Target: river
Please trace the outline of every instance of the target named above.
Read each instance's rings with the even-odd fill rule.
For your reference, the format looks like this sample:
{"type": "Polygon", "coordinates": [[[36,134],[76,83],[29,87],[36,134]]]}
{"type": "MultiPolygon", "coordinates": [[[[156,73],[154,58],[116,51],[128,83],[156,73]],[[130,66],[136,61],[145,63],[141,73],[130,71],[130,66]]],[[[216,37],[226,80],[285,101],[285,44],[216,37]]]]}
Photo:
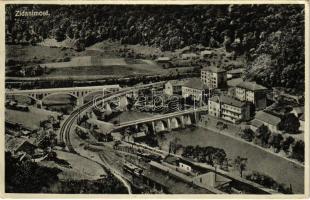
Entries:
{"type": "Polygon", "coordinates": [[[286,185],[287,186],[292,185],[293,192],[296,194],[304,194],[304,167],[298,165],[294,163],[255,147],[251,145],[224,135],[205,129],[201,128],[196,128],[193,130],[189,130],[189,129],[174,131],[170,134],[180,139],[179,143],[185,145],[189,145],[212,146],[224,149],[227,155],[227,157],[233,159],[239,156],[248,158],[247,166],[247,170],[259,171],[260,172],[270,176],[278,182],[286,185]]]}

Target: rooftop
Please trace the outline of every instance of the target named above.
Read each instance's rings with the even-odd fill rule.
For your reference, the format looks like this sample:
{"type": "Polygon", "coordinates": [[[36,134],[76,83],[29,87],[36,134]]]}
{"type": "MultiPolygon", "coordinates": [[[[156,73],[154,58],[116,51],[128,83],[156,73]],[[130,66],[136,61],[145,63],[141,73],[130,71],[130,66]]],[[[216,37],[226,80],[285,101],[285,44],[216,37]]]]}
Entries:
{"type": "Polygon", "coordinates": [[[197,54],[193,53],[183,53],[182,56],[184,58],[195,57],[199,56],[197,54]]]}
{"type": "Polygon", "coordinates": [[[242,82],[243,82],[243,79],[241,78],[234,78],[236,79],[227,80],[227,85],[231,87],[235,87],[242,82]]]}
{"type": "Polygon", "coordinates": [[[201,70],[204,71],[210,71],[216,73],[222,73],[227,71],[219,67],[211,66],[209,67],[205,67],[201,70]]]}
{"type": "Polygon", "coordinates": [[[29,141],[26,140],[28,139],[23,138],[19,138],[6,135],[5,140],[6,140],[5,143],[5,147],[7,151],[13,151],[13,152],[18,150],[23,144],[28,143],[33,146],[29,141]]]}
{"type": "Polygon", "coordinates": [[[207,89],[207,87],[202,83],[200,78],[194,78],[190,79],[187,83],[184,84],[185,87],[197,89],[202,90],[207,89]]]}
{"type": "Polygon", "coordinates": [[[212,51],[208,50],[203,50],[205,51],[201,51],[200,54],[203,55],[211,55],[212,53],[212,51]]]}
{"type": "Polygon", "coordinates": [[[268,89],[267,88],[254,82],[243,81],[236,85],[236,87],[247,89],[253,91],[264,90],[268,89]]]}
{"type": "Polygon", "coordinates": [[[134,138],[139,138],[147,136],[146,135],[144,131],[140,132],[139,132],[133,135],[134,138]]]}
{"type": "Polygon", "coordinates": [[[256,119],[254,119],[251,121],[251,125],[257,128],[263,125],[264,124],[260,121],[256,119]]]}
{"type": "Polygon", "coordinates": [[[161,62],[166,62],[171,61],[170,57],[160,57],[155,60],[161,62]]]}
{"type": "Polygon", "coordinates": [[[303,114],[304,112],[304,106],[299,106],[297,107],[293,107],[293,111],[297,113],[299,116],[299,114],[303,114]]]}
{"type": "Polygon", "coordinates": [[[171,80],[166,82],[169,83],[174,86],[181,86],[185,84],[187,82],[184,80],[171,80]]]}
{"type": "Polygon", "coordinates": [[[226,95],[221,95],[221,98],[220,96],[221,103],[230,105],[236,107],[241,107],[245,105],[245,103],[234,98],[226,95]]]}
{"type": "Polygon", "coordinates": [[[191,194],[196,194],[200,193],[209,194],[222,194],[223,192],[215,188],[211,187],[201,187],[195,184],[193,184],[193,178],[191,178],[177,171],[176,170],[153,161],[149,163],[151,167],[150,170],[144,171],[143,174],[159,183],[166,186],[169,192],[173,194],[180,194],[184,193],[191,194]],[[152,172],[156,174],[149,173],[152,172]]]}
{"type": "Polygon", "coordinates": [[[234,74],[239,74],[244,72],[244,68],[238,68],[234,69],[227,71],[227,73],[234,74]]]}
{"type": "Polygon", "coordinates": [[[220,97],[218,96],[214,96],[210,98],[210,101],[217,102],[219,102],[219,99],[222,104],[226,104],[236,107],[241,107],[245,105],[245,102],[240,101],[232,97],[225,95],[221,95],[220,97]]]}
{"type": "Polygon", "coordinates": [[[217,102],[218,103],[220,99],[219,96],[213,96],[208,100],[215,102],[217,102]]]}
{"type": "Polygon", "coordinates": [[[263,111],[260,111],[256,113],[255,118],[256,119],[262,122],[263,122],[276,126],[281,122],[281,119],[278,117],[271,114],[267,113],[263,111]]]}

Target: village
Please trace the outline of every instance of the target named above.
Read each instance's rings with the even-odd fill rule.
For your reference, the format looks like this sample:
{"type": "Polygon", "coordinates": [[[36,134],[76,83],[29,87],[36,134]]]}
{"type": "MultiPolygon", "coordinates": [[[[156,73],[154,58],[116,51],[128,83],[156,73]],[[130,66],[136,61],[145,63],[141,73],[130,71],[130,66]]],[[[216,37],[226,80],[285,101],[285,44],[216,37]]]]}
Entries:
{"type": "MultiPolygon", "coordinates": [[[[242,69],[226,71],[220,66],[208,66],[201,69],[201,78],[188,78],[163,82],[162,86],[149,90],[143,90],[134,97],[112,102],[101,106],[99,110],[95,107],[88,112],[79,114],[76,127],[74,131],[79,144],[83,145],[85,149],[92,151],[104,151],[98,147],[104,145],[105,151],[115,150],[145,157],[147,161],[142,166],[152,166],[171,173],[171,169],[164,169],[152,161],[159,151],[171,153],[177,157],[178,145],[176,141],[170,141],[168,150],[161,146],[157,134],[164,134],[169,135],[171,130],[178,130],[182,127],[193,126],[205,128],[218,134],[222,134],[250,144],[269,152],[299,164],[304,162],[303,153],[304,116],[303,97],[290,96],[280,92],[276,89],[269,89],[254,82],[249,82],[242,79],[242,69]],[[148,113],[152,113],[149,117],[159,117],[189,110],[198,110],[202,108],[206,110],[199,114],[199,119],[188,117],[183,119],[185,124],[180,124],[176,117],[167,121],[171,125],[167,127],[164,122],[153,124],[153,131],[150,131],[148,125],[129,127],[120,131],[113,131],[113,127],[127,122],[116,116],[129,112],[142,113],[136,120],[148,119],[148,113]],[[134,148],[127,145],[131,143],[138,146],[134,148]],[[85,140],[88,145],[80,143],[85,140]],[[139,144],[143,145],[142,153],[139,144]]],[[[21,159],[27,158],[39,161],[49,159],[58,159],[54,152],[66,150],[68,145],[61,137],[60,128],[66,115],[62,113],[52,112],[45,121],[40,121],[40,129],[32,129],[21,124],[6,120],[6,150],[21,159]]],[[[142,170],[140,161],[132,159],[118,166],[114,166],[116,161],[108,164],[124,172],[119,172],[133,183],[137,185],[135,176],[141,177],[136,170],[142,170]]],[[[208,191],[192,191],[193,193],[210,192],[222,193],[224,191],[245,192],[257,187],[252,185],[246,190],[229,186],[216,191],[210,190],[210,174],[206,180],[200,182],[206,182],[208,191]]],[[[6,108],[16,110],[25,113],[29,113],[29,107],[18,103],[13,100],[7,100],[6,108]]],[[[192,172],[192,167],[198,165],[186,160],[177,164],[187,172],[192,172]]],[[[160,183],[154,185],[157,192],[173,192],[160,183]]],[[[224,174],[228,169],[229,164],[224,158],[219,165],[224,174]]],[[[158,58],[157,62],[165,66],[170,64],[169,58],[158,58]]],[[[153,175],[150,174],[141,180],[149,185],[153,175]]],[[[236,179],[227,176],[227,181],[236,179]]],[[[39,109],[44,109],[43,105],[39,105],[39,109]]],[[[31,110],[38,109],[30,106],[31,110]]],[[[160,152],[160,156],[166,155],[160,152]]],[[[160,157],[154,160],[160,161],[160,157]]],[[[187,177],[184,182],[188,182],[187,177]]],[[[184,178],[182,174],[178,175],[184,178]]]]}
{"type": "Polygon", "coordinates": [[[305,5],[301,4],[276,6],[267,4],[239,5],[235,4],[207,5],[84,5],[38,4],[12,5],[7,4],[5,10],[5,160],[5,193],[76,194],[228,194],[234,195],[247,194],[272,195],[304,194],[307,185],[305,181],[307,165],[306,152],[307,124],[305,70],[305,5]],[[50,15],[39,16],[14,16],[16,12],[30,12],[37,13],[45,11],[50,15]]]}

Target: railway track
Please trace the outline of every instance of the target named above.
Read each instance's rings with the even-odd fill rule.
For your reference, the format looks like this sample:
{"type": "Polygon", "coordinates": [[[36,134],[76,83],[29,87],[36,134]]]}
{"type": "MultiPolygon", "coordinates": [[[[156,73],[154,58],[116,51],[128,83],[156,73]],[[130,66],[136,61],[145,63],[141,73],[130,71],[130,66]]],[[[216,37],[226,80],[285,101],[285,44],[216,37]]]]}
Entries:
{"type": "MultiPolygon", "coordinates": [[[[65,143],[68,148],[69,152],[76,153],[70,141],[70,131],[73,124],[76,119],[80,113],[88,109],[92,106],[93,106],[94,101],[89,101],[77,109],[72,112],[62,125],[61,129],[60,130],[60,141],[64,143],[65,143]]],[[[134,91],[134,90],[147,88],[153,86],[162,85],[165,83],[163,82],[159,82],[155,83],[152,83],[144,85],[124,89],[117,92],[112,93],[100,98],[96,99],[96,102],[99,102],[105,100],[105,101],[110,100],[116,97],[129,93],[134,91]]]]}
{"type": "MultiPolygon", "coordinates": [[[[89,101],[77,109],[73,111],[70,115],[64,122],[61,127],[60,132],[60,141],[64,143],[67,147],[69,151],[69,152],[77,154],[83,157],[85,157],[76,152],[70,140],[70,134],[71,128],[74,123],[79,115],[81,113],[93,106],[94,106],[94,102],[93,101],[89,101]]],[[[111,100],[116,97],[132,92],[138,89],[148,88],[148,87],[160,84],[162,84],[165,82],[156,82],[158,83],[153,83],[136,87],[124,89],[120,91],[101,97],[97,99],[96,100],[97,103],[104,100],[105,101],[111,100]]],[[[109,170],[116,178],[122,182],[127,189],[129,194],[133,193],[132,192],[130,183],[123,177],[122,177],[121,173],[112,167],[102,155],[101,154],[100,158],[103,162],[104,166],[96,161],[95,162],[99,164],[105,169],[109,170]]]]}

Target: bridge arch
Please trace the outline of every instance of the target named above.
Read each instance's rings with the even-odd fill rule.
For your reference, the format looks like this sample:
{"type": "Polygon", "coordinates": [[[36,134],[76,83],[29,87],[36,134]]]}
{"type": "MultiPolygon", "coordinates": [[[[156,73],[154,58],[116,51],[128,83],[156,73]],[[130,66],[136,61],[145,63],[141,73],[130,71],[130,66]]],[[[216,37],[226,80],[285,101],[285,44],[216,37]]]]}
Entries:
{"type": "Polygon", "coordinates": [[[82,95],[84,99],[85,102],[93,101],[94,99],[94,97],[99,97],[97,96],[103,93],[102,92],[102,90],[96,90],[92,91],[84,91],[84,94],[82,95]],[[92,94],[93,96],[91,99],[92,94]],[[98,93],[98,95],[97,94],[95,93],[98,93]]]}
{"type": "Polygon", "coordinates": [[[184,124],[187,125],[192,125],[194,121],[191,116],[192,115],[185,115],[184,118],[184,124]]]}
{"type": "Polygon", "coordinates": [[[155,126],[156,132],[168,131],[166,130],[168,130],[168,123],[164,120],[157,120],[159,121],[155,121],[155,126]]]}
{"type": "Polygon", "coordinates": [[[181,127],[182,126],[182,122],[180,118],[176,117],[173,117],[170,119],[171,129],[176,129],[181,127]]]}
{"type": "Polygon", "coordinates": [[[49,97],[60,95],[68,95],[75,98],[77,100],[80,98],[76,95],[70,92],[58,92],[56,93],[50,93],[46,95],[43,95],[43,98],[40,100],[43,102],[45,100],[49,97]]]}

